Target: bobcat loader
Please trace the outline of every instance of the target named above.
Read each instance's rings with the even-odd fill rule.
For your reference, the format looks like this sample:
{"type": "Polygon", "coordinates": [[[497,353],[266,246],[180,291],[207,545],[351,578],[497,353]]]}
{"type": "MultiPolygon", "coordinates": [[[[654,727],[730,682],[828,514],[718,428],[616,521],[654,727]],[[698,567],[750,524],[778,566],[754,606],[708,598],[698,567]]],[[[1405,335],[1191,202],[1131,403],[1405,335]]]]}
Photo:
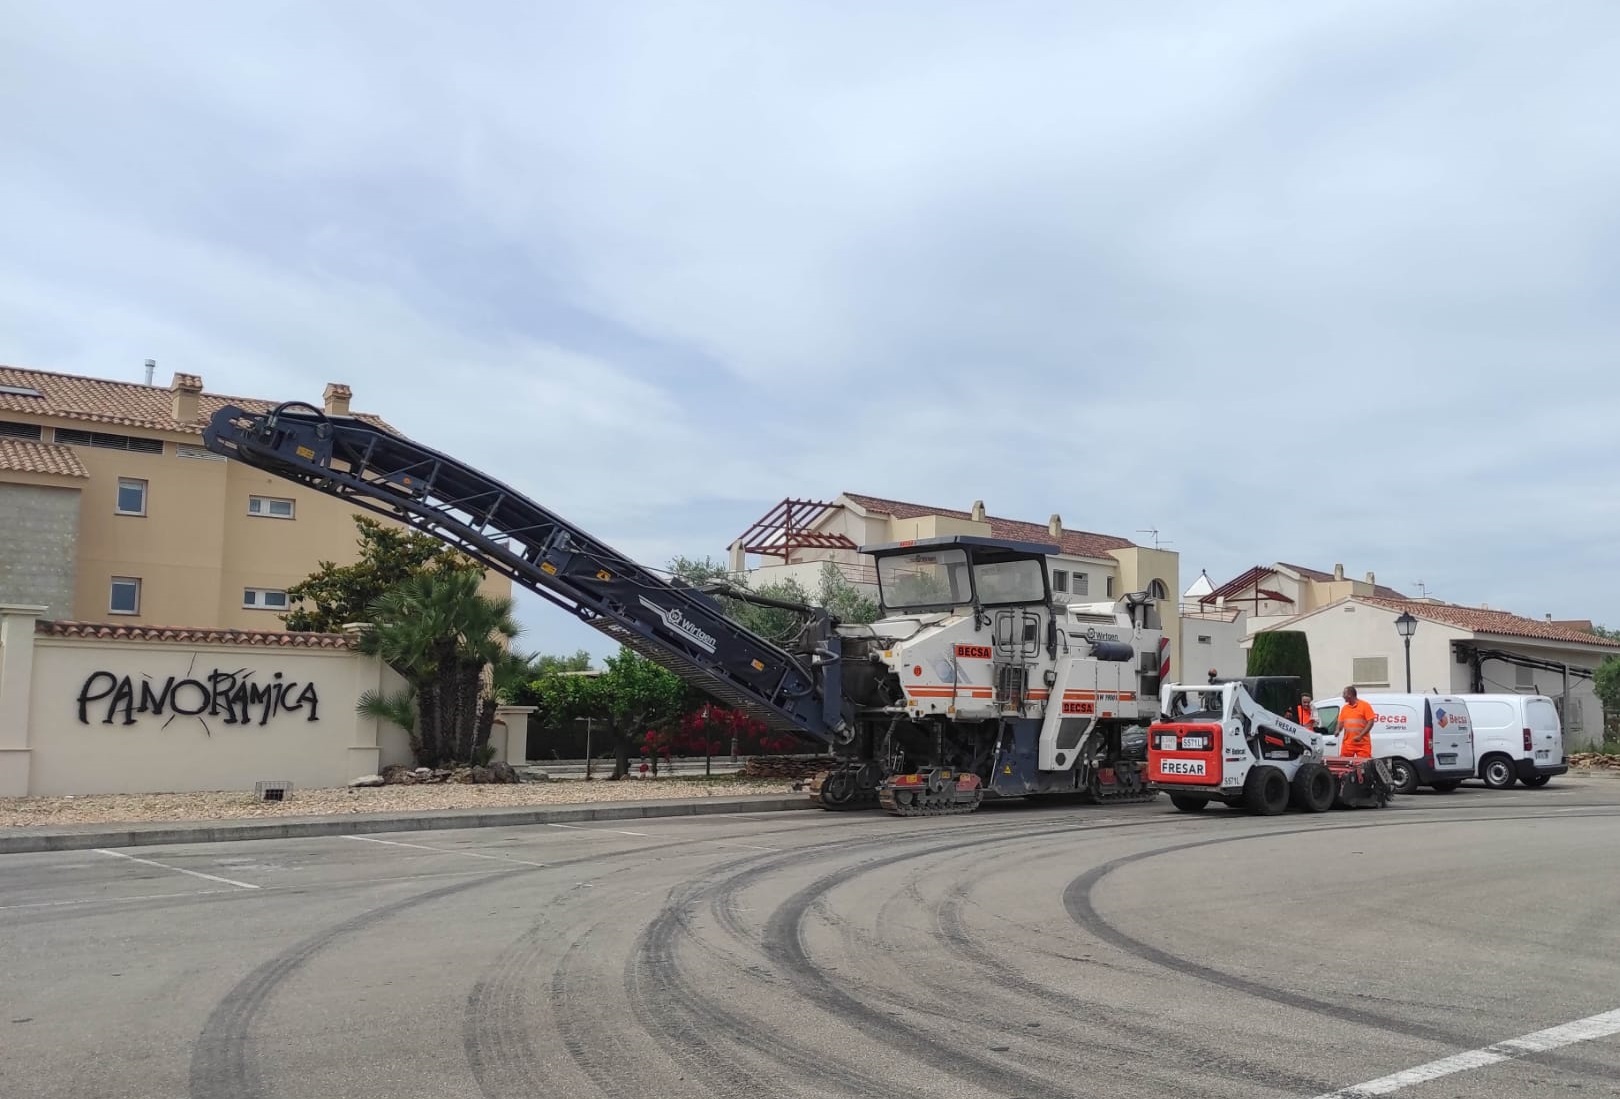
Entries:
{"type": "Polygon", "coordinates": [[[1172,804],[1181,812],[1200,812],[1213,800],[1264,815],[1280,814],[1291,807],[1309,812],[1323,812],[1332,808],[1385,807],[1396,792],[1388,761],[1324,756],[1322,734],[1281,715],[1295,711],[1301,695],[1297,677],[1249,677],[1196,685],[1168,684],[1160,692],[1161,716],[1148,729],[1148,780],[1151,788],[1169,793],[1172,804]]]}

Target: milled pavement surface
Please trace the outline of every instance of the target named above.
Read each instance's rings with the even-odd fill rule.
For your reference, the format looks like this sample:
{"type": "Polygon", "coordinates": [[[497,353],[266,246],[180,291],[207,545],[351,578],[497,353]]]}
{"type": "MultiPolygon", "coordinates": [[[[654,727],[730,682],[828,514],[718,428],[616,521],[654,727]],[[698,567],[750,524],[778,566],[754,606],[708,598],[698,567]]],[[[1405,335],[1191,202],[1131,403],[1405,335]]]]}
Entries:
{"type": "Polygon", "coordinates": [[[101,1096],[282,1097],[750,1096],[1352,1096],[1351,1086],[1384,1078],[1377,1092],[1423,1099],[1619,1093],[1620,1004],[1620,782],[1558,778],[1544,790],[1419,792],[1388,809],[1258,818],[1220,809],[1186,817],[1159,800],[1142,806],[1007,805],[956,818],[898,819],[875,813],[765,812],[60,851],[0,856],[0,1094],[12,1099],[101,1096]],[[1523,1047],[1485,1047],[1561,1027],[1523,1047]]]}

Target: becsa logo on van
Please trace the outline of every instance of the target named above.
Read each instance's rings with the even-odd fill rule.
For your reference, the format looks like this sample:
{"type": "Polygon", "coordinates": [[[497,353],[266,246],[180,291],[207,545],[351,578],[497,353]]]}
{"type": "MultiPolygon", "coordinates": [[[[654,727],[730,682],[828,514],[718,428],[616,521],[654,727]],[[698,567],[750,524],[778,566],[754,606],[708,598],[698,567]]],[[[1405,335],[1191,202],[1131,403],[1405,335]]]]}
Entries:
{"type": "Polygon", "coordinates": [[[1444,709],[1437,707],[1435,711],[1436,722],[1442,729],[1446,728],[1452,719],[1451,717],[1444,709]]]}

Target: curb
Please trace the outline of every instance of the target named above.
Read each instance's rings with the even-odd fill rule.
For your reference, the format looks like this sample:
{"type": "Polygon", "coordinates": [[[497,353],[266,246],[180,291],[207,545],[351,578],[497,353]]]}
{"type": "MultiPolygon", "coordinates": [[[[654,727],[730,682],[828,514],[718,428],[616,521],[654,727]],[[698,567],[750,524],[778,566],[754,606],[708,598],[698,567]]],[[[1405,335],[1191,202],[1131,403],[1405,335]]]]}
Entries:
{"type": "Polygon", "coordinates": [[[662,801],[462,810],[428,810],[405,814],[374,814],[276,819],[235,819],[112,827],[92,826],[71,830],[16,831],[0,837],[0,855],[89,849],[182,844],[199,844],[373,833],[478,828],[754,812],[796,811],[817,808],[807,795],[784,797],[772,795],[734,798],[670,799],[662,801]]]}

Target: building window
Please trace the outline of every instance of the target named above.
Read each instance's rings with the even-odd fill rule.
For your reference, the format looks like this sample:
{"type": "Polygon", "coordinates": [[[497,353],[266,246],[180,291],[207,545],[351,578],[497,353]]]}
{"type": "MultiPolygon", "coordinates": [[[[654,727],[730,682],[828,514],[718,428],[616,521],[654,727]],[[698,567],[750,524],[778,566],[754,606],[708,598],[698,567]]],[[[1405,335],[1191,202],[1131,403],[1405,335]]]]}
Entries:
{"type": "Polygon", "coordinates": [[[270,589],[244,588],[243,607],[247,609],[261,609],[276,610],[285,609],[289,603],[286,590],[270,589]]]}
{"type": "Polygon", "coordinates": [[[1079,596],[1083,596],[1088,595],[1089,581],[1088,573],[1074,572],[1071,577],[1072,583],[1072,594],[1079,596]]]}
{"type": "Polygon", "coordinates": [[[1052,575],[1052,587],[1054,592],[1061,593],[1067,593],[1068,589],[1067,585],[1068,573],[1063,570],[1055,570],[1052,575]]]}
{"type": "Polygon", "coordinates": [[[42,439],[42,428],[38,425],[9,421],[0,421],[0,437],[6,437],[38,441],[42,439]]]}
{"type": "Polygon", "coordinates": [[[1212,635],[1197,635],[1197,643],[1207,645],[1212,644],[1212,635]]]}
{"type": "Polygon", "coordinates": [[[164,445],[162,440],[74,429],[56,428],[53,433],[53,440],[58,444],[97,447],[142,453],[163,454],[164,445]]]}
{"type": "Polygon", "coordinates": [[[142,516],[146,515],[147,494],[148,482],[140,479],[121,478],[118,482],[116,505],[116,512],[121,515],[142,516]]]}
{"type": "Polygon", "coordinates": [[[293,499],[256,496],[249,496],[248,513],[253,516],[272,517],[290,519],[294,517],[294,503],[293,499]]]}
{"type": "Polygon", "coordinates": [[[1376,657],[1358,657],[1353,659],[1352,674],[1353,684],[1358,687],[1389,687],[1388,658],[1383,656],[1376,657]]]}
{"type": "Polygon", "coordinates": [[[1115,594],[1115,579],[1112,575],[1106,578],[1106,598],[1113,599],[1115,594]]]}
{"type": "Polygon", "coordinates": [[[1535,677],[1535,669],[1523,666],[1516,666],[1515,670],[1516,676],[1515,680],[1518,690],[1534,693],[1536,688],[1535,677]]]}
{"type": "Polygon", "coordinates": [[[1156,600],[1164,600],[1168,598],[1168,586],[1160,579],[1156,578],[1150,582],[1148,594],[1152,598],[1156,600]]]}
{"type": "Polygon", "coordinates": [[[113,577],[111,581],[109,609],[110,614],[135,615],[140,614],[141,579],[129,577],[113,577]]]}

